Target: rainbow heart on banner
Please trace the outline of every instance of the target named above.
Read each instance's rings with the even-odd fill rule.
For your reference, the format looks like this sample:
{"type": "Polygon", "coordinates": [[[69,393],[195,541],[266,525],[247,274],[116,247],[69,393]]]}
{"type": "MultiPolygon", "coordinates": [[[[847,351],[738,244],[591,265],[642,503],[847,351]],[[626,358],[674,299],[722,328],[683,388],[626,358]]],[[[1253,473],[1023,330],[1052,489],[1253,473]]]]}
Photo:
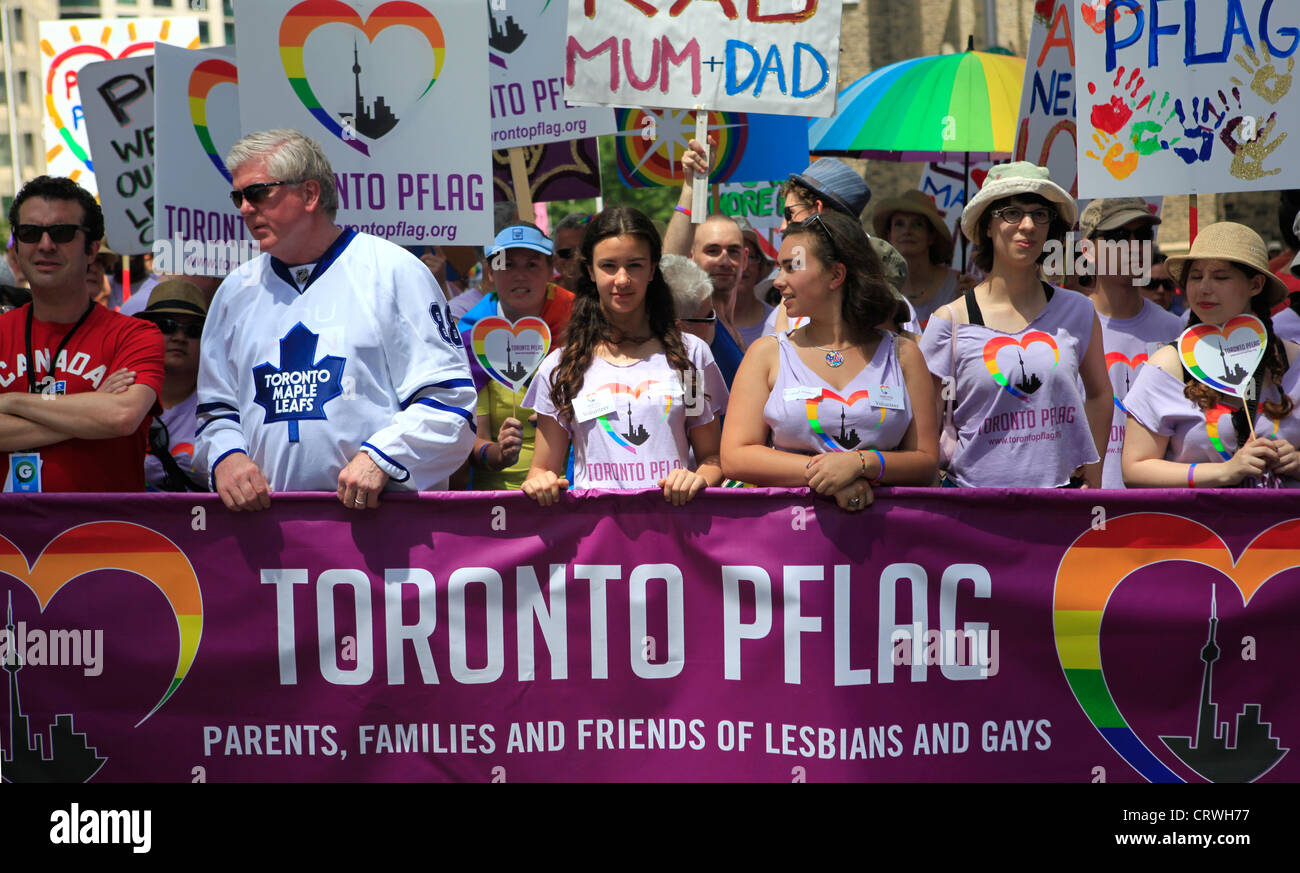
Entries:
{"type": "Polygon", "coordinates": [[[190,77],[188,91],[188,102],[195,132],[209,159],[227,182],[232,182],[232,177],[213,141],[207,118],[207,100],[213,89],[222,84],[237,84],[238,76],[235,64],[227,60],[214,58],[202,62],[195,66],[190,77]]]}
{"type": "Polygon", "coordinates": [[[1034,343],[1046,343],[1053,353],[1052,369],[1059,363],[1059,350],[1053,336],[1041,331],[1031,331],[1018,340],[1012,337],[1002,336],[991,339],[985,344],[983,353],[986,366],[995,381],[1013,396],[1026,401],[1042,384],[1041,378],[1036,374],[1031,374],[1026,371],[1023,364],[1023,355],[1020,359],[1021,367],[1020,377],[1013,384],[1001,370],[997,360],[998,353],[1003,349],[1010,346],[1017,346],[1026,350],[1034,343]]]}
{"type": "MultiPolygon", "coordinates": [[[[1143,742],[1120,711],[1101,664],[1101,631],[1105,611],[1119,585],[1140,569],[1167,561],[1183,561],[1217,570],[1234,584],[1246,608],[1262,586],[1280,573],[1300,565],[1300,519],[1281,522],[1258,535],[1236,559],[1220,536],[1205,526],[1184,517],[1159,513],[1140,513],[1108,519],[1104,528],[1084,532],[1068,549],[1057,571],[1053,607],[1055,644],[1060,665],[1080,707],[1108,744],[1143,777],[1152,782],[1185,782],[1143,742]]],[[[1210,762],[1220,774],[1236,769],[1222,781],[1252,781],[1273,765],[1266,760],[1253,762],[1225,753],[1222,759],[1210,762]]],[[[1173,741],[1182,738],[1163,737],[1166,746],[1192,767],[1173,741]]],[[[1203,767],[1196,772],[1213,782],[1215,774],[1203,767]]],[[[1273,763],[1287,752],[1282,748],[1273,763]]]]}
{"type": "Polygon", "coordinates": [[[18,580],[35,594],[42,613],[60,590],[84,574],[100,569],[116,569],[137,574],[154,584],[166,598],[176,618],[179,642],[177,662],[173,679],[155,706],[137,723],[137,727],[159,710],[178,689],[196,658],[203,627],[202,595],[195,571],[183,551],[168,538],[149,528],[124,522],[93,522],[71,528],[54,537],[34,562],[30,564],[21,550],[6,537],[0,536],[0,572],[18,580]]]}
{"type": "Polygon", "coordinates": [[[1264,356],[1267,334],[1263,324],[1256,316],[1243,314],[1233,318],[1220,327],[1207,324],[1194,325],[1183,332],[1178,343],[1184,366],[1194,378],[1216,391],[1242,399],[1251,380],[1264,356]]]}
{"type": "MultiPolygon", "coordinates": [[[[346,130],[322,105],[307,79],[304,55],[305,45],[312,32],[325,25],[348,24],[361,31],[372,44],[378,34],[389,27],[400,26],[412,27],[424,35],[433,51],[433,69],[428,83],[416,99],[422,99],[433,86],[442,70],[446,50],[444,34],[436,17],[428,9],[407,0],[392,0],[381,5],[365,20],[349,5],[341,0],[305,0],[290,9],[282,21],[279,33],[280,56],[284,71],[293,90],[306,109],[336,138],[368,157],[369,147],[359,139],[357,131],[350,126],[346,130]]],[[[402,58],[389,58],[388,63],[403,63],[402,58]]],[[[376,139],[384,134],[375,132],[369,138],[376,139]]]]}
{"type": "Polygon", "coordinates": [[[549,352],[551,341],[550,329],[543,319],[530,316],[512,322],[500,316],[493,316],[478,321],[474,326],[471,337],[471,343],[476,358],[487,374],[495,381],[515,392],[527,384],[549,352]]]}

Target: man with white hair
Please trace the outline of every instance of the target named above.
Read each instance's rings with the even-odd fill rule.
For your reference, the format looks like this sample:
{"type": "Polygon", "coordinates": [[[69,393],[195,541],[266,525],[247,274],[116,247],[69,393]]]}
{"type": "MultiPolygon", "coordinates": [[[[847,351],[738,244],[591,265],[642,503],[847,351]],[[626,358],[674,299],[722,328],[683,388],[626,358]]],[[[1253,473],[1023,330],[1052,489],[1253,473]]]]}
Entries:
{"type": "Polygon", "coordinates": [[[475,393],[462,344],[443,293],[430,271],[410,252],[384,240],[335,225],[338,198],[331,166],[318,144],[294,130],[273,130],[249,135],[234,144],[225,161],[233,176],[232,198],[263,254],[230,274],[216,294],[206,322],[200,371],[195,469],[210,472],[214,489],[232,511],[268,508],[272,491],[335,490],[343,505],[356,510],[376,507],[383,489],[440,490],[474,443],[475,393]]]}

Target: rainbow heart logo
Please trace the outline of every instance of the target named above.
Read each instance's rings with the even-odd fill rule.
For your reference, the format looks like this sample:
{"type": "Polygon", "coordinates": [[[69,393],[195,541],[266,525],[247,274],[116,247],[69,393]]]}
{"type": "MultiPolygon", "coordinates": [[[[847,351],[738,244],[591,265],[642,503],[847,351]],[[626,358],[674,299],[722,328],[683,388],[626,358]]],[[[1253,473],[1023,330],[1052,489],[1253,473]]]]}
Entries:
{"type": "MultiPolygon", "coordinates": [[[[861,438],[857,436],[856,430],[845,431],[847,425],[842,415],[840,440],[833,439],[826,431],[819,418],[820,405],[827,400],[835,401],[847,408],[863,400],[869,400],[869,391],[864,389],[853,393],[846,400],[831,389],[823,388],[818,396],[806,399],[805,408],[810,428],[827,452],[842,452],[851,450],[861,443],[861,438]]],[[[873,430],[879,429],[885,420],[886,410],[881,407],[879,419],[873,423],[873,430]]]]}
{"type": "Polygon", "coordinates": [[[57,593],[86,573],[104,569],[114,569],[137,574],[154,584],[165,597],[176,619],[179,645],[174,677],[154,707],[139,720],[137,727],[159,710],[177,691],[195,660],[202,635],[203,611],[201,592],[195,571],[183,551],[168,538],[146,527],[124,522],[93,522],[71,528],[54,537],[34,562],[29,564],[24,554],[12,541],[0,535],[0,572],[16,579],[33,592],[43,613],[57,593]]]}
{"type": "MultiPolygon", "coordinates": [[[[621,394],[628,396],[627,421],[627,431],[623,433],[615,431],[607,415],[598,416],[598,421],[602,429],[616,445],[633,454],[636,454],[636,446],[643,445],[651,436],[642,422],[634,427],[631,411],[631,400],[637,398],[662,384],[659,380],[649,379],[634,387],[618,383],[608,383],[597,388],[595,393],[607,391],[616,396],[621,394]]],[[[660,421],[666,420],[671,411],[674,398],[673,391],[667,391],[663,397],[664,405],[660,421]]]]}
{"type": "MultiPolygon", "coordinates": [[[[433,52],[433,67],[427,84],[416,99],[422,99],[434,85],[443,67],[446,51],[444,34],[436,17],[424,7],[407,0],[392,0],[382,4],[365,20],[349,5],[341,0],[305,0],[291,8],[281,22],[278,41],[283,69],[296,96],[323,127],[340,140],[364,155],[369,156],[369,149],[352,126],[345,129],[321,103],[307,79],[304,54],[307,39],[317,28],[332,24],[347,24],[361,31],[371,44],[378,34],[390,27],[403,26],[414,28],[426,38],[433,52]]],[[[401,58],[390,58],[388,63],[401,63],[401,58]]],[[[371,138],[378,138],[383,133],[377,133],[371,138]]]]}
{"type": "Polygon", "coordinates": [[[189,108],[195,132],[208,158],[227,182],[232,182],[232,177],[214,143],[207,120],[207,101],[212,91],[219,85],[228,84],[238,85],[237,69],[234,63],[224,59],[213,58],[200,62],[191,72],[187,91],[189,108]]]}
{"type": "MultiPolygon", "coordinates": [[[[1300,566],[1300,518],[1280,523],[1259,534],[1235,559],[1224,541],[1211,529],[1184,517],[1159,513],[1140,513],[1108,519],[1104,528],[1086,531],[1066,550],[1056,575],[1053,609],[1055,648],[1067,682],[1084,713],[1106,741],[1136,771],[1150,782],[1186,782],[1147,747],[1121,712],[1101,661],[1101,632],[1107,606],[1119,586],[1138,570],[1165,562],[1183,561],[1216,570],[1233,583],[1246,608],[1263,585],[1282,572],[1300,566]]],[[[1162,737],[1167,747],[1185,763],[1191,756],[1174,741],[1188,738],[1162,737]]],[[[1209,762],[1222,770],[1225,760],[1209,762]]],[[[1207,768],[1195,769],[1204,776],[1207,768]]]]}
{"type": "Polygon", "coordinates": [[[471,342],[476,359],[491,378],[514,392],[525,386],[545,358],[550,348],[551,336],[549,327],[543,319],[531,316],[512,322],[500,316],[493,316],[479,320],[472,329],[471,342]]]}
{"type": "Polygon", "coordinates": [[[1239,315],[1226,322],[1222,327],[1206,324],[1193,325],[1183,332],[1178,343],[1183,365],[1192,376],[1212,389],[1231,396],[1242,398],[1265,353],[1267,333],[1261,320],[1252,315],[1239,315]]]}
{"type": "MultiPolygon", "coordinates": [[[[1105,356],[1106,365],[1113,387],[1116,382],[1116,375],[1111,372],[1113,367],[1121,365],[1126,369],[1120,372],[1124,375],[1127,385],[1131,385],[1132,376],[1141,365],[1147,361],[1148,357],[1147,353],[1141,353],[1131,358],[1121,353],[1115,352],[1108,352],[1105,356]]],[[[1114,405],[1121,411],[1127,412],[1117,392],[1113,396],[1114,405]]]]}
{"type": "Polygon", "coordinates": [[[1000,368],[997,360],[999,352],[1008,347],[1017,347],[1025,351],[1035,343],[1045,343],[1050,349],[1053,355],[1052,370],[1059,364],[1059,350],[1053,336],[1041,331],[1031,331],[1018,340],[1012,337],[1000,336],[992,338],[985,344],[983,352],[985,365],[996,383],[1013,396],[1028,402],[1031,395],[1042,386],[1043,380],[1035,373],[1031,373],[1025,368],[1023,355],[1017,352],[1017,356],[1020,367],[1019,376],[1014,383],[1010,381],[1000,368]]]}

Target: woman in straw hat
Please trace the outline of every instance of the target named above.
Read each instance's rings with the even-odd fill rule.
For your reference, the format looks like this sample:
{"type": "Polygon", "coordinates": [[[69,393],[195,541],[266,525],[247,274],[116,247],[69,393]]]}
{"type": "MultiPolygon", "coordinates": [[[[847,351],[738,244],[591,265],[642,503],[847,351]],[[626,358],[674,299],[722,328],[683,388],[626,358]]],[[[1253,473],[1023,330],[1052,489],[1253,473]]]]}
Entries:
{"type": "Polygon", "coordinates": [[[914,309],[917,321],[923,329],[935,310],[955,299],[960,289],[961,272],[950,267],[953,255],[953,236],[931,197],[916,188],[880,202],[873,215],[873,227],[877,237],[885,239],[907,260],[907,278],[900,290],[914,309]]]}
{"type": "Polygon", "coordinates": [[[1277,483],[1287,487],[1300,487],[1300,456],[1294,447],[1300,440],[1300,415],[1296,413],[1300,392],[1300,367],[1294,366],[1300,345],[1280,339],[1274,332],[1269,310],[1287,296],[1284,282],[1267,270],[1267,250],[1261,237],[1249,228],[1230,221],[1205,227],[1186,256],[1168,258],[1168,268],[1176,283],[1186,292],[1190,307],[1189,323],[1221,326],[1238,315],[1251,314],[1259,318],[1266,330],[1263,358],[1252,376],[1250,412],[1254,413],[1254,439],[1243,403],[1194,379],[1184,368],[1177,344],[1164,346],[1147,361],[1125,399],[1128,417],[1123,458],[1124,480],[1129,487],[1231,487],[1277,483]]]}
{"type": "Polygon", "coordinates": [[[750,347],[737,373],[723,433],[722,464],[726,476],[758,486],[809,487],[852,513],[872,503],[872,484],[929,484],[937,470],[938,440],[935,399],[924,361],[913,341],[891,332],[898,305],[878,256],[855,219],[829,211],[814,214],[787,227],[779,254],[778,287],[792,318],[805,317],[808,323],[790,332],[762,337],[750,347]]]}
{"type": "Polygon", "coordinates": [[[1041,279],[1040,268],[1049,239],[1058,245],[1075,221],[1078,209],[1069,194],[1051,180],[1046,169],[1023,161],[995,167],[962,214],[962,230],[976,246],[975,263],[987,277],[959,299],[937,310],[927,326],[920,348],[950,410],[956,441],[951,450],[946,485],[969,487],[1100,487],[1100,458],[1105,449],[1111,417],[1111,395],[1099,325],[1091,301],[1076,292],[1050,286],[1041,279]]]}

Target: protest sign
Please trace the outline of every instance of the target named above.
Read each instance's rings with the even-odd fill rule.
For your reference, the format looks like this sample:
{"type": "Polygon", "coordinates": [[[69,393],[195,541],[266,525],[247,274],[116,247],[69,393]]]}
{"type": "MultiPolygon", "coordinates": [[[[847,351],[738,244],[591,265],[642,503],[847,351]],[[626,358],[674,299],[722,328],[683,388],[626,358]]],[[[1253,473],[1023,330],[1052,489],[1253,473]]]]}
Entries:
{"type": "MultiPolygon", "coordinates": [[[[597,139],[592,137],[537,146],[522,147],[524,167],[528,175],[531,199],[534,203],[560,200],[574,200],[601,196],[600,167],[597,139]]],[[[508,151],[496,150],[493,154],[494,189],[498,200],[505,201],[513,200],[515,196],[508,151]]]]}
{"type": "Polygon", "coordinates": [[[119,254],[135,255],[150,252],[153,236],[155,133],[154,126],[154,90],[155,72],[153,55],[140,55],[119,60],[89,63],[77,73],[89,143],[99,178],[105,182],[99,193],[104,214],[106,242],[119,254]]]}
{"type": "Polygon", "coordinates": [[[971,250],[970,245],[962,246],[962,234],[959,225],[961,215],[969,198],[978,192],[994,163],[982,160],[968,163],[961,159],[953,161],[928,162],[922,174],[920,190],[934,200],[937,210],[952,233],[955,241],[951,267],[963,271],[967,268],[962,263],[963,253],[971,250]]]}
{"type": "Polygon", "coordinates": [[[787,180],[786,176],[771,181],[727,183],[719,185],[718,211],[728,216],[745,218],[756,231],[767,254],[774,259],[780,247],[781,235],[778,230],[783,222],[782,205],[779,195],[781,187],[787,180]]]}
{"type": "Polygon", "coordinates": [[[256,256],[259,250],[237,208],[230,202],[231,178],[224,164],[225,153],[239,137],[238,74],[233,46],[193,51],[160,46],[157,53],[157,172],[155,270],[180,274],[221,276],[256,256]]]}
{"type": "MultiPolygon", "coordinates": [[[[735,112],[708,112],[707,132],[718,140],[711,150],[713,165],[708,181],[714,183],[763,181],[803,171],[810,163],[806,119],[802,118],[735,112]]],[[[623,109],[616,111],[617,129],[615,144],[620,179],[626,187],[678,186],[683,182],[680,160],[696,130],[695,114],[682,110],[623,109]]]]}
{"type": "Polygon", "coordinates": [[[1053,180],[1077,197],[1076,110],[1075,50],[1072,29],[1071,3],[1066,0],[1041,0],[1035,6],[1020,105],[1015,147],[1015,160],[1028,160],[1049,170],[1053,180]]]}
{"type": "Polygon", "coordinates": [[[1293,87],[1296,49],[1300,44],[1300,5],[1266,0],[1187,0],[1180,4],[1150,0],[1112,0],[1081,5],[1074,21],[1077,66],[1079,195],[1086,197],[1233,192],[1286,188],[1288,175],[1300,161],[1300,99],[1293,87]],[[1089,27],[1083,8],[1090,8],[1094,25],[1089,27]]]}
{"type": "Polygon", "coordinates": [[[489,48],[492,131],[492,149],[500,149],[606,135],[615,132],[613,114],[609,108],[571,107],[565,103],[563,85],[564,60],[557,47],[564,43],[567,20],[566,4],[542,0],[493,0],[489,4],[489,48]]]}
{"type": "Polygon", "coordinates": [[[487,5],[479,0],[439,0],[435,2],[314,0],[238,0],[234,11],[240,72],[240,117],[244,132],[286,127],[298,129],[317,140],[328,155],[339,184],[338,223],[403,244],[489,243],[492,238],[491,126],[486,43],[488,34],[487,5]]]}
{"type": "Polygon", "coordinates": [[[40,22],[39,28],[42,63],[41,70],[45,108],[44,139],[48,174],[56,176],[69,176],[94,194],[97,190],[78,81],[78,71],[89,62],[119,59],[152,52],[155,41],[194,47],[198,45],[198,21],[195,17],[138,19],[78,19],[40,22]]]}
{"type": "Polygon", "coordinates": [[[1289,644],[1300,616],[1300,519],[1285,492],[1092,492],[883,489],[864,520],[802,490],[709,490],[684,507],[665,507],[661,493],[597,493],[541,508],[521,494],[386,495],[378,512],[351,514],[331,495],[276,495],[270,510],[253,516],[226,512],[215,495],[4,495],[0,500],[0,604],[7,604],[3,657],[13,719],[0,719],[6,780],[124,781],[601,780],[1202,782],[1300,779],[1300,714],[1289,644]]]}
{"type": "Polygon", "coordinates": [[[569,4],[565,64],[566,96],[572,103],[757,112],[806,116],[828,116],[834,113],[837,93],[841,0],[800,0],[783,4],[777,0],[750,0],[746,3],[670,3],[666,0],[585,0],[569,4]]]}

